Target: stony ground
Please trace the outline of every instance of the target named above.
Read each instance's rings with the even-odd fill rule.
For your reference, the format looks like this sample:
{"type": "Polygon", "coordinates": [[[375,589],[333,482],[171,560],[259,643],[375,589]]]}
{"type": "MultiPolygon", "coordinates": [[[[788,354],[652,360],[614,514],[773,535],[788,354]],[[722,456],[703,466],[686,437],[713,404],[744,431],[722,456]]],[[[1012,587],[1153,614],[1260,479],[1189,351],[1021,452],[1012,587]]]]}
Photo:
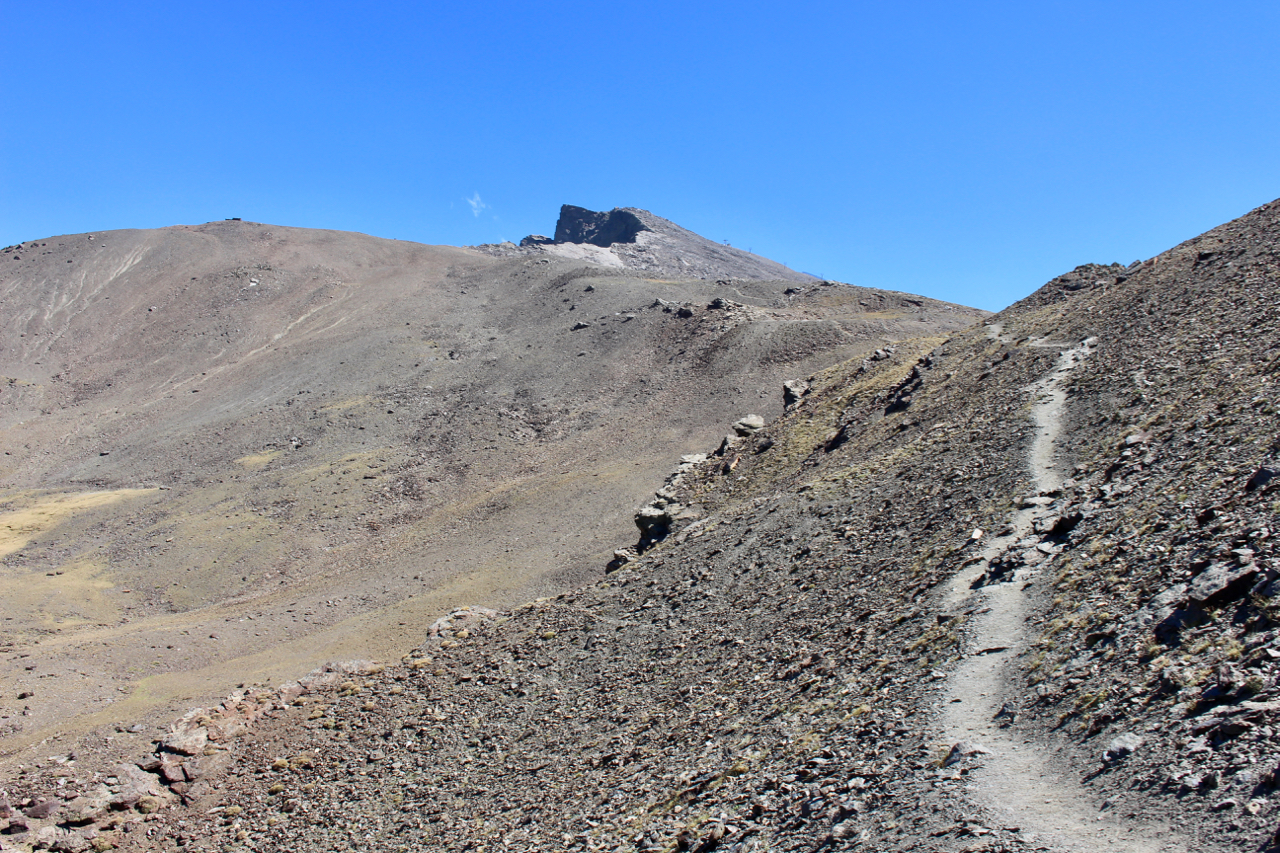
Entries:
{"type": "Polygon", "coordinates": [[[387,850],[1265,850],[1275,845],[1280,764],[1280,616],[1273,536],[1277,511],[1276,381],[1280,360],[1280,203],[1274,203],[1138,266],[1081,266],[989,321],[952,335],[899,342],[791,385],[787,412],[762,426],[748,422],[684,460],[637,517],[647,536],[619,544],[613,570],[580,589],[499,613],[474,610],[437,624],[404,660],[314,676],[305,684],[239,697],[189,718],[138,765],[93,779],[64,763],[27,769],[9,790],[21,832],[0,835],[0,844],[37,837],[64,849],[387,850]],[[956,741],[946,707],[957,703],[990,709],[996,738],[956,741]],[[1005,644],[988,646],[988,622],[1014,603],[1022,609],[1005,644]]]}

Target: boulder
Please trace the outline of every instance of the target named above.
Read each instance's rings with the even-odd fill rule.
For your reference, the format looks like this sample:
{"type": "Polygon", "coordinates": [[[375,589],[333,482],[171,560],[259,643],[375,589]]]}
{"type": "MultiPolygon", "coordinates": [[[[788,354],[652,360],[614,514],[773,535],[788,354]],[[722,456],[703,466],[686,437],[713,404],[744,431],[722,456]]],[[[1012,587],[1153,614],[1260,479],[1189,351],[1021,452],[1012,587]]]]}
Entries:
{"type": "Polygon", "coordinates": [[[1222,562],[1215,562],[1193,579],[1187,591],[1187,597],[1202,604],[1214,599],[1230,599],[1233,592],[1243,593],[1248,584],[1247,580],[1259,571],[1256,565],[1251,563],[1243,566],[1222,562]]]}
{"type": "Polygon", "coordinates": [[[170,752],[183,755],[194,756],[201,754],[209,741],[209,732],[202,726],[188,724],[179,730],[173,732],[161,742],[161,748],[170,752]]]}
{"type": "Polygon", "coordinates": [[[990,750],[976,743],[962,741],[957,743],[952,746],[943,762],[943,767],[948,767],[959,762],[967,757],[990,754],[990,750]]]}
{"type": "Polygon", "coordinates": [[[220,751],[207,755],[203,755],[183,762],[182,767],[186,780],[193,782],[204,777],[219,773],[226,769],[231,763],[231,753],[224,751],[220,751]]]}
{"type": "Polygon", "coordinates": [[[65,805],[60,817],[63,823],[81,825],[91,823],[99,819],[109,810],[111,797],[109,789],[105,786],[99,786],[93,790],[73,799],[65,805]]]}
{"type": "Polygon", "coordinates": [[[810,392],[811,388],[808,382],[801,380],[792,380],[784,383],[783,388],[784,403],[785,407],[790,408],[797,404],[810,392]]]}
{"type": "Polygon", "coordinates": [[[750,437],[763,428],[765,424],[764,420],[761,416],[754,414],[749,414],[733,424],[733,428],[736,434],[743,437],[750,437]]]}
{"type": "Polygon", "coordinates": [[[1250,476],[1245,485],[1246,491],[1252,491],[1266,486],[1276,477],[1276,471],[1267,467],[1260,467],[1250,476]]]}
{"type": "Polygon", "coordinates": [[[161,776],[166,782],[171,784],[186,781],[186,776],[182,768],[181,762],[176,755],[166,755],[162,758],[159,770],[161,776]]]}
{"type": "Polygon", "coordinates": [[[36,832],[32,842],[33,849],[46,849],[60,853],[81,853],[90,849],[91,845],[90,841],[81,833],[58,826],[51,825],[42,827],[36,832]]]}
{"type": "Polygon", "coordinates": [[[1126,732],[1119,735],[1111,741],[1103,756],[1103,760],[1108,763],[1112,763],[1126,757],[1135,751],[1145,742],[1141,736],[1130,732],[1126,732]]]}
{"type": "Polygon", "coordinates": [[[133,809],[143,797],[165,797],[167,794],[159,777],[135,765],[121,765],[116,768],[115,774],[118,780],[117,791],[108,801],[109,808],[119,810],[133,809]]]}
{"type": "Polygon", "coordinates": [[[428,629],[428,636],[432,638],[450,637],[460,630],[466,630],[477,625],[490,623],[500,618],[504,614],[492,609],[475,606],[463,606],[436,620],[428,629]]]}
{"type": "Polygon", "coordinates": [[[55,800],[43,800],[24,809],[23,812],[26,817],[39,820],[47,819],[56,813],[60,807],[59,803],[55,800]]]}
{"type": "Polygon", "coordinates": [[[655,528],[661,526],[669,526],[674,519],[670,505],[649,504],[641,508],[635,515],[635,523],[642,534],[646,534],[655,528]]]}
{"type": "Polygon", "coordinates": [[[9,835],[9,836],[20,835],[27,832],[30,826],[26,817],[19,813],[15,813],[4,819],[4,823],[0,828],[0,834],[9,835]]]}

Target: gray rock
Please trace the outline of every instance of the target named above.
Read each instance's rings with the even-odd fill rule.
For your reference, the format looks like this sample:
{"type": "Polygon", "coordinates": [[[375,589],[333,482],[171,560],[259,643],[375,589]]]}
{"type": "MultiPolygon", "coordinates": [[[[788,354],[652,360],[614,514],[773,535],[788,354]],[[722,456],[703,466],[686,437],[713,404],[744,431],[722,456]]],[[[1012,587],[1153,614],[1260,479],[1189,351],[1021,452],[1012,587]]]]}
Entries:
{"type": "Polygon", "coordinates": [[[79,832],[56,826],[46,826],[38,830],[33,840],[33,848],[38,849],[43,847],[55,853],[83,853],[91,848],[91,843],[84,835],[79,832]]]}
{"type": "Polygon", "coordinates": [[[1254,564],[1240,566],[1216,561],[1194,578],[1187,592],[1188,598],[1203,603],[1225,591],[1239,581],[1256,573],[1258,567],[1254,564]]]}
{"type": "Polygon", "coordinates": [[[1136,751],[1144,742],[1142,736],[1129,732],[1125,732],[1114,738],[1108,746],[1104,754],[1104,761],[1111,763],[1124,758],[1136,751]]]}
{"type": "Polygon", "coordinates": [[[175,756],[167,755],[162,759],[160,769],[160,775],[166,782],[171,783],[182,782],[187,781],[186,776],[181,763],[175,756]]]}
{"type": "Polygon", "coordinates": [[[225,750],[208,755],[204,755],[184,761],[182,765],[183,771],[188,781],[195,781],[206,776],[217,774],[228,767],[231,761],[231,754],[225,750]]]}
{"type": "Polygon", "coordinates": [[[1267,485],[1276,477],[1276,471],[1267,467],[1261,467],[1251,475],[1245,485],[1246,491],[1252,491],[1267,485]]]}
{"type": "Polygon", "coordinates": [[[634,243],[638,234],[649,229],[632,210],[616,209],[605,212],[599,212],[568,204],[562,206],[556,229],[554,243],[585,243],[607,248],[615,243],[634,243]]]}
{"type": "Polygon", "coordinates": [[[172,733],[162,741],[161,747],[167,751],[183,755],[194,756],[201,754],[209,742],[208,731],[202,726],[194,726],[172,733]]]}
{"type": "Polygon", "coordinates": [[[1186,601],[1188,584],[1181,583],[1172,586],[1155,596],[1146,604],[1126,619],[1123,624],[1124,629],[1144,628],[1155,623],[1160,623],[1167,619],[1186,601]]]}
{"type": "Polygon", "coordinates": [[[642,533],[646,533],[655,527],[669,525],[675,518],[668,506],[661,506],[650,504],[640,509],[635,516],[635,523],[642,533]]]}
{"type": "Polygon", "coordinates": [[[800,402],[811,390],[809,383],[802,380],[792,380],[785,383],[783,387],[784,404],[788,409],[800,402]]]}
{"type": "Polygon", "coordinates": [[[111,797],[110,792],[104,785],[97,788],[68,802],[64,808],[61,819],[64,823],[77,824],[84,824],[96,821],[108,811],[111,797]]]}
{"type": "Polygon", "coordinates": [[[109,799],[109,807],[118,810],[132,809],[144,797],[163,797],[167,795],[158,776],[135,765],[121,765],[116,768],[116,776],[118,780],[118,792],[109,799]]]}
{"type": "Polygon", "coordinates": [[[761,280],[813,281],[815,277],[792,270],[783,265],[727,245],[713,242],[647,211],[635,208],[618,208],[608,211],[594,211],[572,205],[562,205],[553,244],[589,244],[607,249],[627,267],[704,278],[729,279],[737,277],[761,280]]]}
{"type": "Polygon", "coordinates": [[[26,817],[39,820],[47,819],[59,810],[60,806],[56,800],[45,800],[22,810],[26,817]]]}
{"type": "Polygon", "coordinates": [[[991,754],[989,750],[978,744],[971,742],[962,741],[954,744],[943,762],[943,767],[948,767],[957,763],[966,757],[991,754]]]}
{"type": "Polygon", "coordinates": [[[732,426],[737,435],[744,437],[749,437],[764,427],[765,423],[761,416],[754,414],[749,414],[738,421],[732,426]]]}

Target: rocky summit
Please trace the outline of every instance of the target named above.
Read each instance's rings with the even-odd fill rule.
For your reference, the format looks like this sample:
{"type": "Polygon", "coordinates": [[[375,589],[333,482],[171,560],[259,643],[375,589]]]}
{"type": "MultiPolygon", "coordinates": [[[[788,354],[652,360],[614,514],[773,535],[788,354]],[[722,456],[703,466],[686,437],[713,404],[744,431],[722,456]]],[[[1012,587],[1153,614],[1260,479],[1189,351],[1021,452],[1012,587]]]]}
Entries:
{"type": "MultiPolygon", "coordinates": [[[[1275,544],[1280,478],[1276,421],[1280,339],[1280,201],[1141,263],[1080,266],[998,314],[922,335],[893,334],[849,357],[813,350],[810,370],[779,370],[766,407],[744,408],[685,440],[663,442],[665,467],[625,509],[634,520],[608,544],[609,558],[570,589],[510,604],[482,596],[399,627],[412,644],[398,658],[328,664],[283,682],[245,684],[172,719],[164,731],[110,734],[135,750],[127,759],[49,739],[8,772],[0,846],[60,849],[190,850],[979,851],[1250,851],[1274,848],[1280,817],[1280,565],[1275,544]]],[[[789,285],[757,306],[731,294],[662,312],[662,324],[783,308],[789,285]]],[[[825,306],[844,286],[815,284],[793,293],[825,306]]],[[[519,264],[552,259],[530,253],[506,259],[519,264]]],[[[487,266],[466,287],[494,279],[487,266]]]]}
{"type": "Polygon", "coordinates": [[[563,205],[552,239],[542,235],[529,235],[518,243],[488,244],[476,248],[489,254],[505,257],[550,255],[590,261],[604,266],[628,268],[668,277],[710,279],[730,277],[763,280],[797,281],[812,284],[820,281],[816,276],[795,271],[781,264],[724,243],[716,243],[648,211],[635,208],[617,208],[603,213],[572,205],[563,205]]]}

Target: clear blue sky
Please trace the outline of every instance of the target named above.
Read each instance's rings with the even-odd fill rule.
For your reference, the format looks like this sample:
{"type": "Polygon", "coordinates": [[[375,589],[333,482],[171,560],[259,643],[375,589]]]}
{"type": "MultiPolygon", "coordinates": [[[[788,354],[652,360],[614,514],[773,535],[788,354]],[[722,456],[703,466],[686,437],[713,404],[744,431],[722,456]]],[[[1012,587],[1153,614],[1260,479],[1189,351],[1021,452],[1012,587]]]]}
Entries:
{"type": "Polygon", "coordinates": [[[0,245],[66,233],[201,222],[233,216],[275,224],[341,229],[428,243],[471,244],[552,232],[560,204],[643,207],[701,233],[828,278],[919,293],[996,310],[1078,263],[1143,259],[1280,195],[1280,2],[1125,2],[650,2],[216,3],[0,2],[6,33],[0,56],[0,245]]]}

